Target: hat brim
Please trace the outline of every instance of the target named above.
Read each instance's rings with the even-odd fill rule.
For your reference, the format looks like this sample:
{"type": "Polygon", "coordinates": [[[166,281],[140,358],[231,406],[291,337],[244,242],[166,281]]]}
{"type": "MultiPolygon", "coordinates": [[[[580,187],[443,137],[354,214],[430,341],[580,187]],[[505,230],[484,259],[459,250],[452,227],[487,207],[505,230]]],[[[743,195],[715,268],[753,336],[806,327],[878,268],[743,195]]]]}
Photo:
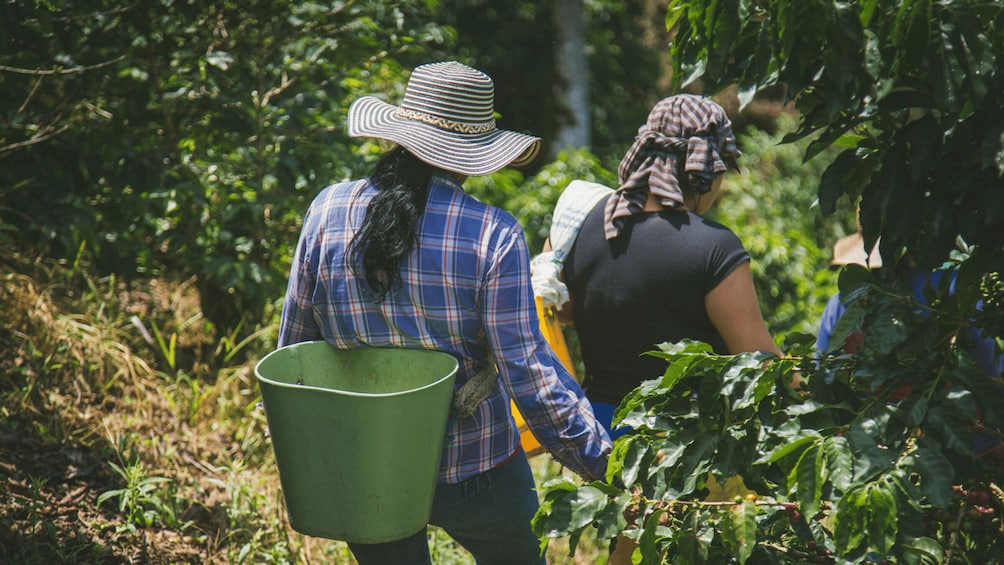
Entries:
{"type": "Polygon", "coordinates": [[[451,131],[396,115],[397,107],[371,96],[358,98],[350,107],[348,113],[348,129],[350,137],[368,137],[387,140],[403,146],[424,162],[445,170],[469,176],[477,176],[489,174],[510,166],[519,168],[528,165],[536,158],[540,148],[540,138],[512,131],[497,129],[477,134],[465,134],[451,131]]]}
{"type": "Polygon", "coordinates": [[[873,269],[880,269],[883,264],[879,249],[878,241],[870,253],[866,252],[862,235],[858,232],[839,239],[833,246],[833,256],[830,265],[833,270],[849,264],[856,264],[873,269]]]}

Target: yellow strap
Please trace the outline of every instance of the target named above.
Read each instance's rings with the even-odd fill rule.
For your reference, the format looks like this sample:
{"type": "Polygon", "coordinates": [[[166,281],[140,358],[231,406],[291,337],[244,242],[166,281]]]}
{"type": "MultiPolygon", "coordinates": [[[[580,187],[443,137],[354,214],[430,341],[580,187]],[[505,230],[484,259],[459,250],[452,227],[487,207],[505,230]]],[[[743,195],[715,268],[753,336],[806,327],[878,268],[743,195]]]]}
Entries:
{"type": "Polygon", "coordinates": [[[555,352],[568,371],[578,380],[575,369],[562,329],[561,325],[557,318],[557,314],[554,308],[544,308],[541,297],[536,297],[536,306],[540,328],[546,340],[555,352]]]}

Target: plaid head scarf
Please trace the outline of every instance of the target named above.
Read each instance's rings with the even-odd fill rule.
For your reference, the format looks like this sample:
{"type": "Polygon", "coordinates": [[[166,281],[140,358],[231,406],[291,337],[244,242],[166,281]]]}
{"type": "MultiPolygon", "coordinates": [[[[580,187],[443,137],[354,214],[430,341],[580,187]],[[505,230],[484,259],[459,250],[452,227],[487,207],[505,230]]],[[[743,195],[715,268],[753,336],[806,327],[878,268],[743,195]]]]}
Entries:
{"type": "Polygon", "coordinates": [[[735,167],[735,159],[740,156],[729,118],[722,107],[710,99],[688,94],[667,97],[654,106],[645,125],[639,128],[637,137],[621,162],[618,170],[620,186],[607,202],[605,210],[605,235],[608,240],[618,236],[627,217],[642,211],[649,192],[659,197],[662,205],[677,209],[684,205],[684,187],[696,194],[704,194],[710,191],[713,179],[731,166],[735,167]]]}

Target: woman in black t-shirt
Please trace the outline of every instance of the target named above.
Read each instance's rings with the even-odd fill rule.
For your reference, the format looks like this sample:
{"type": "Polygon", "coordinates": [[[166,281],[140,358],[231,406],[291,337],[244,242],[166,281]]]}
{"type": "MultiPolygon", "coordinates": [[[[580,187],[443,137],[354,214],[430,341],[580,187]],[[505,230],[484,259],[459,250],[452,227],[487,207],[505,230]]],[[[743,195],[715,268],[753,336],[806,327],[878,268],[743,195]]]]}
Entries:
{"type": "Polygon", "coordinates": [[[625,395],[645,380],[662,376],[666,362],[644,354],[664,342],[674,342],[687,338],[706,342],[725,355],[757,350],[781,353],[768,331],[760,310],[745,248],[730,229],[702,217],[717,198],[725,170],[736,167],[736,157],[740,156],[726,111],[712,100],[692,95],[677,95],[658,102],[619,166],[619,189],[594,207],[586,217],[561,271],[571,299],[560,311],[563,320],[574,322],[581,343],[585,368],[584,386],[598,418],[609,428],[615,407],[625,395]]]}

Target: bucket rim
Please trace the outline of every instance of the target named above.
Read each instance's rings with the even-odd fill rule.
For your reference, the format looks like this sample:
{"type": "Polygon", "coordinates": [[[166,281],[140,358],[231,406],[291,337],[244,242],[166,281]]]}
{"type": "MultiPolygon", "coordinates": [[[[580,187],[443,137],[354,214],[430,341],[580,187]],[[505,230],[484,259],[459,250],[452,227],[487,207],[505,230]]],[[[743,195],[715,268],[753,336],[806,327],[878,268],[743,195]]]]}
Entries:
{"type": "Polygon", "coordinates": [[[326,341],[317,340],[290,344],[276,349],[262,357],[254,366],[254,374],[259,381],[278,388],[293,389],[300,391],[314,391],[328,393],[335,392],[342,395],[354,397],[377,398],[386,398],[410,394],[432,388],[441,385],[444,381],[455,377],[459,369],[459,360],[453,355],[444,351],[431,349],[400,347],[382,347],[366,346],[342,349],[402,350],[433,353],[447,356],[455,362],[452,369],[442,376],[427,384],[420,386],[398,391],[382,393],[372,393],[344,390],[342,389],[284,382],[273,380],[261,374],[260,367],[271,357],[282,351],[300,346],[324,343],[336,349],[340,349],[326,341]]]}

